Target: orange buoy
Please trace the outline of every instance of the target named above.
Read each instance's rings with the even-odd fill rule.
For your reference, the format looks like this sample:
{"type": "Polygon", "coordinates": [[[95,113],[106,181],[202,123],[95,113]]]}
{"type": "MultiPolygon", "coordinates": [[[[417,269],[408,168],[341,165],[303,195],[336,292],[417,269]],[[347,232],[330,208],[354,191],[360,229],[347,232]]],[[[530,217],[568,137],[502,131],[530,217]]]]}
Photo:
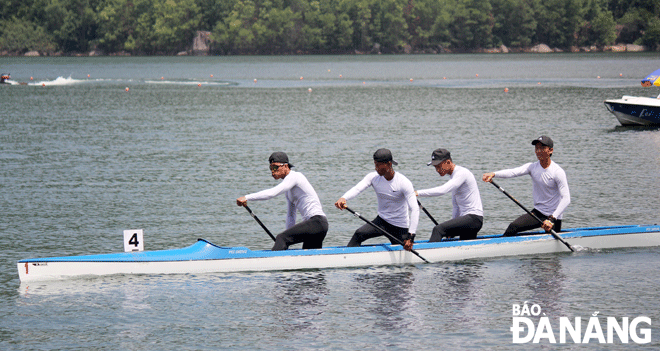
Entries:
{"type": "Polygon", "coordinates": [[[476,74],[476,77],[479,77],[479,74],[476,74]]]}
{"type": "Polygon", "coordinates": [[[198,87],[201,87],[203,85],[200,83],[198,83],[198,87]]]}
{"type": "Polygon", "coordinates": [[[46,86],[45,83],[42,83],[42,87],[45,87],[46,86]]]}
{"type": "Polygon", "coordinates": [[[342,75],[340,73],[339,78],[342,78],[342,75]]]}
{"type": "Polygon", "coordinates": [[[410,82],[413,82],[413,78],[410,78],[410,82]]]}
{"type": "Polygon", "coordinates": [[[302,77],[301,75],[300,80],[303,80],[303,76],[302,77]]]}
{"type": "Polygon", "coordinates": [[[90,78],[90,74],[88,74],[87,77],[90,78]]]}
{"type": "Polygon", "coordinates": [[[312,92],[312,88],[308,88],[308,92],[312,92]]]}
{"type": "Polygon", "coordinates": [[[507,93],[510,91],[508,90],[510,89],[506,88],[503,90],[507,93]]]}
{"type": "Polygon", "coordinates": [[[257,83],[257,79],[254,79],[254,83],[257,83]]]}
{"type": "Polygon", "coordinates": [[[161,80],[164,80],[164,77],[161,77],[161,80]]]}
{"type": "Polygon", "coordinates": [[[214,77],[212,73],[210,76],[212,79],[214,77]]]}
{"type": "Polygon", "coordinates": [[[33,77],[30,77],[30,80],[33,80],[33,77]]]}
{"type": "Polygon", "coordinates": [[[125,89],[126,92],[129,92],[129,88],[127,86],[125,89]]]}

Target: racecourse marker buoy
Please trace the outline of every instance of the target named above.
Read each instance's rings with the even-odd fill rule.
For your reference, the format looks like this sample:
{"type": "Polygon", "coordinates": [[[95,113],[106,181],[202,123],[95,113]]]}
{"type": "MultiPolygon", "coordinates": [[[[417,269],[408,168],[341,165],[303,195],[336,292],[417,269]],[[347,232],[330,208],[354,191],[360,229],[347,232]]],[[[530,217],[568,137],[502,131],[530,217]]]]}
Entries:
{"type": "Polygon", "coordinates": [[[126,92],[129,92],[129,88],[127,86],[125,89],[126,92]]]}
{"type": "Polygon", "coordinates": [[[87,77],[90,78],[90,74],[88,74],[87,77]]]}
{"type": "Polygon", "coordinates": [[[312,92],[312,88],[308,88],[308,92],[312,92]]]}
{"type": "Polygon", "coordinates": [[[198,83],[198,87],[201,87],[203,85],[200,83],[198,83]]]}
{"type": "Polygon", "coordinates": [[[507,93],[510,91],[508,90],[510,89],[506,88],[503,90],[507,93]]]}
{"type": "Polygon", "coordinates": [[[410,78],[410,82],[413,82],[413,78],[410,78]]]}
{"type": "Polygon", "coordinates": [[[257,79],[254,79],[254,83],[257,83],[257,79]]]}

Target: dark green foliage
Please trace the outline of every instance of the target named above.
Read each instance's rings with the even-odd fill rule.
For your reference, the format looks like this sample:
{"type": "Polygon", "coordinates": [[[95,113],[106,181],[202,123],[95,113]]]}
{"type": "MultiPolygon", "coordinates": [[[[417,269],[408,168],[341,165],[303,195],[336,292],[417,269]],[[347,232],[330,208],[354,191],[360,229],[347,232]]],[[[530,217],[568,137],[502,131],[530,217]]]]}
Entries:
{"type": "Polygon", "coordinates": [[[19,54],[32,49],[42,52],[84,53],[96,47],[107,53],[158,54],[171,55],[191,48],[192,40],[197,30],[211,31],[211,53],[231,54],[340,53],[367,52],[397,53],[406,52],[471,51],[503,45],[512,48],[523,48],[542,43],[564,49],[572,47],[594,45],[603,46],[618,43],[638,43],[657,51],[660,41],[660,1],[656,0],[0,0],[0,51],[19,54]]]}

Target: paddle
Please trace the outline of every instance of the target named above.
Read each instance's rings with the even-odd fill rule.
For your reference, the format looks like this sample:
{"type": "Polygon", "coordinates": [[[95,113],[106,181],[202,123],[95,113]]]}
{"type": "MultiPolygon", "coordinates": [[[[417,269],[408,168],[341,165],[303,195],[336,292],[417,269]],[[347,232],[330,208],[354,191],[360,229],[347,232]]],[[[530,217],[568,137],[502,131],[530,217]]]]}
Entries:
{"type": "Polygon", "coordinates": [[[277,241],[276,240],[275,238],[267,228],[258,218],[252,211],[246,203],[244,206],[249,213],[258,223],[266,232],[272,239],[273,241],[277,241]]]}
{"type": "MultiPolygon", "coordinates": [[[[534,214],[531,212],[501,187],[498,184],[491,180],[490,183],[491,183],[503,193],[512,200],[520,207],[542,224],[544,222],[534,214]]],[[[577,251],[569,244],[565,241],[552,229],[551,228],[550,232],[553,236],[554,237],[561,242],[568,248],[573,252],[577,251]]]]}
{"type": "MultiPolygon", "coordinates": [[[[365,218],[348,207],[345,207],[346,211],[347,210],[357,217],[361,219],[375,228],[381,232],[391,240],[403,246],[404,246],[404,243],[400,240],[389,233],[384,229],[370,221],[365,218]]],[[[427,263],[431,263],[428,261],[419,254],[416,250],[412,249],[410,251],[421,259],[427,263]]]]}
{"type": "Polygon", "coordinates": [[[431,220],[435,225],[438,225],[438,223],[430,213],[424,208],[419,200],[417,200],[419,206],[426,214],[431,220]]]}

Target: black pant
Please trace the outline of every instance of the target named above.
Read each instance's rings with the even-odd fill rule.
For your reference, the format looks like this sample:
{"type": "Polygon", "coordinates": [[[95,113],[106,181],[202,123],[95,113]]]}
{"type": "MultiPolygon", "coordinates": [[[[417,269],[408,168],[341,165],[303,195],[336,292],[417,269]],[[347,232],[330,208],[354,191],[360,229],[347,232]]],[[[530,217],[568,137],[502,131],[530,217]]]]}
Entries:
{"type": "MultiPolygon", "coordinates": [[[[362,242],[368,239],[384,235],[381,231],[375,228],[368,223],[357,229],[347,246],[350,247],[360,246],[362,242]]],[[[398,239],[402,242],[409,238],[408,232],[408,228],[402,228],[390,224],[378,216],[373,221],[374,224],[382,228],[394,237],[398,239]]],[[[392,244],[400,244],[393,240],[388,237],[388,238],[392,244]]]]}
{"type": "MultiPolygon", "coordinates": [[[[505,231],[504,236],[512,236],[518,233],[529,230],[541,227],[541,223],[528,213],[525,213],[512,222],[505,231]]],[[[531,210],[537,217],[543,221],[549,217],[544,215],[536,209],[531,210]]],[[[556,220],[553,229],[556,233],[557,232],[561,231],[562,220],[556,220]]]]}
{"type": "Polygon", "coordinates": [[[434,227],[429,242],[437,242],[442,240],[442,237],[451,237],[460,236],[460,240],[476,239],[478,233],[483,225],[483,217],[473,214],[470,214],[458,217],[441,223],[434,227]]]}
{"type": "Polygon", "coordinates": [[[303,249],[315,249],[322,248],[322,243],[327,233],[329,227],[327,219],[325,216],[318,215],[310,218],[297,224],[277,235],[275,243],[272,249],[273,251],[282,250],[287,250],[289,246],[298,243],[303,242],[303,249]]]}

